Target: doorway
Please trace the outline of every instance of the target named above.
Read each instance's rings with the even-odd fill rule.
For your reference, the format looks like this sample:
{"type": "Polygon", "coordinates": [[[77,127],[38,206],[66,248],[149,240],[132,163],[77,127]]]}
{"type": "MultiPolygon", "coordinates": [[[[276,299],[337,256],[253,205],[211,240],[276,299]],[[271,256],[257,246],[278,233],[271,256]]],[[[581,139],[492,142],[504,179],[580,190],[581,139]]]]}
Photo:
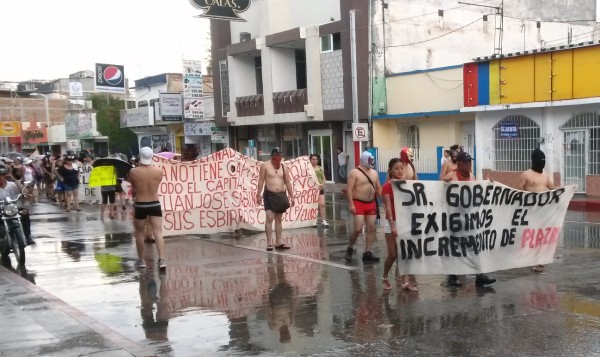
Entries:
{"type": "Polygon", "coordinates": [[[323,130],[312,130],[308,131],[309,150],[309,154],[317,154],[320,158],[326,181],[333,182],[334,180],[334,176],[332,151],[332,130],[328,129],[323,130]]]}

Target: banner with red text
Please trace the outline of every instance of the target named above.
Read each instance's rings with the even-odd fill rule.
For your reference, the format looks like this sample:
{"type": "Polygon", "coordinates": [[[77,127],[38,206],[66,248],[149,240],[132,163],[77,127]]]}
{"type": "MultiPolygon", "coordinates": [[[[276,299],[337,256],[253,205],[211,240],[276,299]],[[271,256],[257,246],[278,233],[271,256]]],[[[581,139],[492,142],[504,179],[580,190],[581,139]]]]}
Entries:
{"type": "Polygon", "coordinates": [[[527,192],[514,189],[497,182],[484,181],[462,182],[416,181],[393,181],[393,189],[398,237],[398,265],[401,274],[473,274],[552,263],[569,203],[574,193],[575,185],[540,193],[527,192]]]}
{"type": "MultiPolygon", "coordinates": [[[[264,231],[265,216],[264,207],[257,205],[256,199],[260,162],[245,156],[235,150],[228,148],[191,162],[181,162],[154,155],[152,164],[163,169],[163,179],[159,187],[159,198],[163,212],[163,232],[165,236],[184,234],[207,234],[219,232],[229,232],[239,229],[264,231]]],[[[283,229],[314,226],[317,218],[320,186],[307,156],[284,162],[293,185],[296,204],[283,215],[283,229]]]]}

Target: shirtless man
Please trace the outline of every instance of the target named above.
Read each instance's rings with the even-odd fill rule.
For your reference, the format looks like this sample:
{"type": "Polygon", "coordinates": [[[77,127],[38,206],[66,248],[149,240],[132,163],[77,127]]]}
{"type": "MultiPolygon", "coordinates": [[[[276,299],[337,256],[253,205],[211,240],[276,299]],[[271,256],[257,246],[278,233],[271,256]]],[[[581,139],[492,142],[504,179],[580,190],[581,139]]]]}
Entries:
{"type": "Polygon", "coordinates": [[[166,271],[166,265],[164,259],[164,242],[162,232],[162,211],[158,196],[158,189],[163,177],[162,170],[156,167],[151,166],[153,154],[153,150],[149,147],[143,147],[140,151],[140,165],[129,172],[128,179],[132,186],[132,190],[136,200],[134,207],[134,232],[138,257],[136,267],[141,269],[146,267],[143,257],[145,232],[145,227],[148,216],[152,228],[158,253],[158,269],[162,271],[166,271]]]}
{"type": "MultiPolygon", "coordinates": [[[[555,189],[547,174],[543,172],[545,165],[545,154],[537,147],[532,153],[531,157],[532,163],[531,168],[520,175],[516,188],[523,191],[536,192],[542,192],[555,189]]],[[[543,272],[544,265],[537,265],[531,268],[534,272],[539,273],[543,272]]]]}
{"type": "Polygon", "coordinates": [[[444,181],[447,175],[456,170],[457,168],[457,163],[456,156],[460,151],[459,145],[454,145],[450,147],[450,156],[448,160],[446,160],[442,166],[439,179],[440,181],[444,181]]]}
{"type": "MultiPolygon", "coordinates": [[[[460,151],[456,156],[456,162],[457,168],[445,176],[443,180],[447,182],[454,181],[474,181],[475,177],[472,173],[472,157],[468,153],[460,151]]],[[[495,283],[496,279],[491,278],[484,274],[476,274],[476,285],[479,286],[487,285],[495,283]]],[[[462,284],[457,275],[448,275],[448,284],[454,286],[460,286],[462,284]]]]}
{"type": "Polygon", "coordinates": [[[353,250],[353,246],[362,230],[362,226],[366,224],[366,240],[365,251],[362,256],[363,262],[377,262],[381,259],[374,255],[371,250],[373,242],[375,238],[377,210],[377,205],[376,196],[381,197],[381,192],[382,188],[380,184],[378,174],[374,167],[374,157],[370,152],[366,151],[360,155],[360,165],[351,171],[348,178],[347,192],[347,196],[350,212],[354,217],[353,231],[350,235],[345,259],[348,263],[352,260],[353,250]]]}
{"type": "Polygon", "coordinates": [[[265,228],[267,239],[267,251],[273,251],[272,239],[273,221],[275,221],[275,228],[276,242],[275,249],[288,249],[291,247],[281,242],[282,230],[282,222],[283,212],[273,212],[269,193],[278,193],[287,191],[290,202],[290,207],[293,207],[295,203],[293,192],[293,188],[288,173],[288,169],[282,162],[282,153],[280,148],[274,147],[271,153],[271,160],[261,164],[257,191],[256,196],[258,205],[264,204],[264,207],[266,215],[265,228]]]}

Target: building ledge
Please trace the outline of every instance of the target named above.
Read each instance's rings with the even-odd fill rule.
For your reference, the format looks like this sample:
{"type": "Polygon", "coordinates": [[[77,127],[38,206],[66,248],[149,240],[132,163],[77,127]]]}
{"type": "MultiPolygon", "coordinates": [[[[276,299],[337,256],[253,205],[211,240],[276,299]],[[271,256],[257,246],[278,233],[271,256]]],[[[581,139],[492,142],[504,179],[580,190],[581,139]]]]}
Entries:
{"type": "Polygon", "coordinates": [[[546,108],[592,104],[596,104],[600,103],[600,97],[595,97],[591,98],[587,98],[566,100],[552,101],[506,104],[486,105],[471,107],[464,107],[459,110],[463,113],[480,112],[493,111],[517,109],[542,108],[546,108]]]}

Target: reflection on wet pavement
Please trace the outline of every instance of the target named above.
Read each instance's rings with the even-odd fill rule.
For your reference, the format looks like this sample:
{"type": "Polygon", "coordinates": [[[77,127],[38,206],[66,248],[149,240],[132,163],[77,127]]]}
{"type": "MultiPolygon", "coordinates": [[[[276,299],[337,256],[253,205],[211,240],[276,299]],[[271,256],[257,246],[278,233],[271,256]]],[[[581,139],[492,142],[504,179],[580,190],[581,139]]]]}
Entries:
{"type": "MultiPolygon", "coordinates": [[[[599,234],[594,225],[573,222],[565,225],[563,245],[554,264],[549,265],[544,275],[536,275],[526,268],[494,273],[499,281],[492,287],[476,287],[472,275],[461,288],[446,288],[443,276],[417,276],[419,292],[404,292],[390,274],[393,290],[385,292],[381,285],[383,264],[363,265],[359,260],[347,265],[343,260],[349,221],[344,219],[346,212],[343,207],[328,205],[328,217],[336,217],[330,229],[310,228],[284,231],[283,240],[293,248],[285,252],[266,253],[266,235],[247,232],[237,235],[228,234],[168,238],[166,248],[167,274],[158,274],[156,250],[150,244],[145,251],[146,270],[134,270],[135,248],[129,220],[103,221],[88,220],[85,216],[64,221],[44,221],[44,231],[62,233],[39,241],[37,246],[28,248],[28,265],[38,285],[131,340],[149,348],[159,355],[298,355],[338,356],[435,354],[440,355],[592,355],[600,349],[597,337],[600,332],[600,293],[598,273],[600,266],[599,234]]],[[[374,253],[385,257],[385,241],[379,232],[374,253]]],[[[362,252],[365,238],[360,238],[356,247],[362,252]]]]}

